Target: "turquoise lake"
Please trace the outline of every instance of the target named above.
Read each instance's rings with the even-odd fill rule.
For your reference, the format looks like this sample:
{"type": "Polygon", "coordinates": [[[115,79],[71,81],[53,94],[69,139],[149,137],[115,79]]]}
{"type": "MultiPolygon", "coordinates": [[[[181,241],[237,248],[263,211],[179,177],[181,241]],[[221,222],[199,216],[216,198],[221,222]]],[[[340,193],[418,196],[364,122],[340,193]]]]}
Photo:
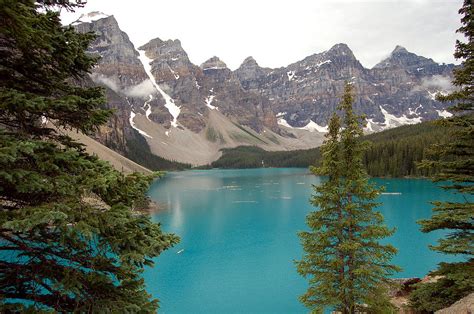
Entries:
{"type": "MultiPolygon", "coordinates": [[[[149,196],[164,209],[153,215],[153,220],[161,222],[164,231],[175,233],[181,237],[180,243],[157,258],[155,268],[147,268],[144,275],[148,292],[160,300],[160,313],[304,313],[309,312],[298,301],[298,297],[307,289],[307,281],[297,274],[293,261],[302,257],[302,250],[296,232],[306,229],[305,216],[314,209],[309,203],[313,184],[319,184],[321,179],[309,173],[308,169],[251,169],[247,170],[214,170],[168,173],[166,177],[155,182],[149,190],[149,196]]],[[[428,180],[416,179],[373,179],[378,184],[387,188],[378,200],[383,203],[379,208],[388,226],[397,228],[396,234],[386,240],[400,250],[393,262],[404,269],[394,277],[423,277],[440,262],[453,259],[429,250],[428,245],[434,244],[441,233],[422,234],[416,220],[431,217],[431,200],[456,200],[456,195],[439,188],[428,180]]]]}

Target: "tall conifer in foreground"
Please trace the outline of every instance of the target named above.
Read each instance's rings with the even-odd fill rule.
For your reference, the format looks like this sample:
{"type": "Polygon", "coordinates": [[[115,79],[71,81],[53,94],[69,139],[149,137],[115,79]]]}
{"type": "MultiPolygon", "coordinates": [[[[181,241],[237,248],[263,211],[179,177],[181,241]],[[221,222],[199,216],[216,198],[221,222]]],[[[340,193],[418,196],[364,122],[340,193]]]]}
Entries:
{"type": "Polygon", "coordinates": [[[434,178],[434,182],[443,182],[443,189],[451,190],[462,196],[462,200],[458,202],[451,202],[441,201],[433,202],[433,216],[429,219],[420,221],[422,232],[429,232],[440,230],[447,230],[448,234],[438,241],[438,245],[430,247],[434,250],[447,254],[452,254],[465,257],[463,261],[455,263],[440,263],[438,269],[431,274],[441,276],[437,282],[420,285],[411,298],[412,305],[419,310],[434,311],[446,307],[474,291],[474,140],[474,10],[474,3],[470,0],[465,0],[463,5],[459,12],[462,16],[462,25],[457,31],[464,34],[467,39],[467,43],[456,41],[455,58],[463,60],[461,67],[454,70],[454,76],[453,85],[459,89],[446,96],[438,97],[443,101],[454,101],[455,105],[449,109],[456,115],[439,122],[440,126],[449,126],[452,131],[449,135],[450,141],[433,147],[432,159],[423,161],[420,167],[430,169],[437,169],[438,173],[434,178]]]}
{"type": "Polygon", "coordinates": [[[297,262],[298,273],[309,279],[309,287],[306,293],[300,297],[301,302],[315,312],[322,312],[324,308],[330,306],[343,313],[354,313],[363,308],[370,311],[381,312],[389,310],[390,306],[386,292],[388,286],[387,277],[399,269],[389,263],[396,251],[391,245],[383,245],[378,241],[394,233],[383,224],[383,216],[372,209],[378,205],[374,201],[379,194],[379,190],[370,184],[362,163],[362,155],[366,144],[361,142],[363,118],[354,114],[352,107],[353,99],[351,85],[347,84],[342,101],[339,107],[343,115],[343,124],[335,113],[329,121],[329,130],[322,148],[322,163],[320,167],[311,169],[315,175],[327,176],[327,181],[314,187],[315,193],[310,202],[320,208],[307,216],[306,222],[310,230],[299,233],[305,253],[302,260],[297,262]]]}
{"type": "Polygon", "coordinates": [[[84,53],[93,35],[76,33],[73,28],[61,26],[58,14],[48,10],[54,3],[61,7],[74,8],[76,2],[63,0],[34,1],[30,0],[0,0],[0,312],[50,311],[61,312],[154,312],[158,304],[146,293],[141,275],[144,266],[153,264],[152,259],[178,241],[176,236],[162,233],[159,225],[151,222],[148,216],[133,210],[146,200],[145,193],[152,177],[136,174],[125,176],[115,170],[107,163],[87,154],[80,145],[61,132],[61,128],[77,130],[84,133],[92,132],[110,116],[110,112],[101,108],[105,101],[101,88],[81,88],[74,84],[90,71],[96,61],[84,53]]]}

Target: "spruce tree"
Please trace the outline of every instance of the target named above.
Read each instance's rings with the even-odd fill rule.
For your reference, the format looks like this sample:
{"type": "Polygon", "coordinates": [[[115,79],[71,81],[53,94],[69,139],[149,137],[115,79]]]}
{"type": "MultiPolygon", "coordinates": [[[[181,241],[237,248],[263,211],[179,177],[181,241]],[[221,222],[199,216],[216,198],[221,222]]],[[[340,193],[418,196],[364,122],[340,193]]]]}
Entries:
{"type": "Polygon", "coordinates": [[[434,169],[438,171],[434,178],[434,182],[443,182],[443,188],[452,191],[461,196],[461,200],[457,202],[449,201],[435,201],[432,218],[420,221],[422,232],[429,232],[440,230],[448,231],[446,236],[438,241],[438,245],[430,248],[445,254],[451,254],[463,257],[462,261],[454,263],[440,263],[438,269],[431,274],[435,276],[440,276],[437,282],[421,284],[411,297],[412,305],[419,310],[434,311],[450,305],[470,293],[474,292],[474,159],[474,41],[474,5],[471,0],[465,0],[463,5],[459,12],[462,16],[459,32],[465,35],[467,42],[457,41],[454,55],[458,59],[463,60],[461,66],[453,71],[454,77],[452,84],[458,89],[447,96],[439,96],[440,100],[455,103],[450,109],[455,115],[439,122],[440,127],[449,127],[449,141],[432,147],[431,159],[424,160],[421,164],[421,169],[434,169]]]}
{"type": "Polygon", "coordinates": [[[388,263],[396,252],[394,246],[381,244],[379,240],[391,235],[394,231],[383,225],[383,216],[372,209],[379,204],[374,201],[379,194],[379,189],[370,183],[362,162],[362,157],[366,144],[361,142],[363,117],[354,114],[352,107],[353,99],[351,85],[347,84],[339,109],[343,111],[343,122],[335,113],[330,120],[328,133],[321,149],[322,163],[320,167],[310,168],[315,175],[327,176],[327,180],[320,185],[314,187],[315,193],[310,202],[319,209],[307,215],[306,221],[310,230],[299,233],[305,253],[302,260],[297,262],[297,269],[300,274],[309,280],[309,287],[306,293],[300,297],[302,303],[315,312],[322,312],[324,308],[330,306],[343,313],[354,313],[359,310],[381,312],[391,308],[386,291],[389,285],[387,277],[399,268],[388,263]]]}
{"type": "Polygon", "coordinates": [[[127,176],[115,170],[107,163],[87,154],[82,146],[71,139],[60,130],[71,129],[86,133],[93,132],[110,117],[111,112],[103,109],[105,100],[101,88],[77,86],[97,60],[84,53],[94,34],[77,34],[72,27],[63,27],[52,6],[74,9],[76,2],[64,0],[35,1],[31,0],[0,0],[0,290],[0,312],[46,311],[71,312],[154,312],[159,304],[146,293],[141,273],[145,265],[153,265],[153,258],[178,241],[176,236],[162,232],[159,225],[151,222],[150,217],[134,210],[146,200],[145,194],[152,177],[135,173],[127,176]]]}

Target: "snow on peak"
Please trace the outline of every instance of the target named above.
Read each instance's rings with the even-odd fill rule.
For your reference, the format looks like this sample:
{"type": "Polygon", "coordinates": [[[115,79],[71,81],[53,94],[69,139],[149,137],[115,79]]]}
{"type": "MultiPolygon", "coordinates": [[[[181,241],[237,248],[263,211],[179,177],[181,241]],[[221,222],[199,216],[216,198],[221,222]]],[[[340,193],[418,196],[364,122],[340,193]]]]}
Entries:
{"type": "Polygon", "coordinates": [[[77,20],[72,23],[73,25],[83,23],[90,23],[101,19],[110,17],[111,16],[98,11],[94,11],[86,14],[82,14],[77,20]]]}
{"type": "Polygon", "coordinates": [[[157,83],[151,71],[151,65],[152,59],[148,58],[144,50],[138,50],[139,54],[139,58],[144,68],[146,73],[150,79],[153,84],[155,88],[161,95],[165,100],[165,106],[173,118],[170,124],[174,127],[177,127],[177,119],[180,113],[181,108],[176,105],[171,97],[163,91],[157,83]]]}

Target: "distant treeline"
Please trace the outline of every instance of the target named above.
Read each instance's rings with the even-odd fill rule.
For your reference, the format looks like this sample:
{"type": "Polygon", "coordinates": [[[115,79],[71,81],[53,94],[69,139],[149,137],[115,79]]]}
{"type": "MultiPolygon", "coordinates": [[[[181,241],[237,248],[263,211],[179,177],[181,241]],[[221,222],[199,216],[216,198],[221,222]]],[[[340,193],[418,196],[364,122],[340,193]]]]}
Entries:
{"type": "MultiPolygon", "coordinates": [[[[364,156],[364,163],[370,176],[384,177],[427,176],[432,174],[417,168],[416,164],[426,156],[431,145],[447,140],[449,130],[438,123],[430,121],[414,125],[408,125],[364,136],[361,140],[369,141],[370,145],[364,156]]],[[[320,155],[319,148],[305,150],[269,152],[257,147],[241,146],[236,148],[222,150],[223,154],[221,158],[211,164],[211,168],[246,168],[269,167],[306,167],[319,164],[320,155]]]]}
{"type": "Polygon", "coordinates": [[[235,148],[224,149],[222,150],[223,154],[219,159],[211,164],[211,168],[247,168],[270,167],[306,167],[311,164],[313,164],[319,160],[319,148],[304,150],[270,152],[254,146],[240,146],[235,148]]]}

